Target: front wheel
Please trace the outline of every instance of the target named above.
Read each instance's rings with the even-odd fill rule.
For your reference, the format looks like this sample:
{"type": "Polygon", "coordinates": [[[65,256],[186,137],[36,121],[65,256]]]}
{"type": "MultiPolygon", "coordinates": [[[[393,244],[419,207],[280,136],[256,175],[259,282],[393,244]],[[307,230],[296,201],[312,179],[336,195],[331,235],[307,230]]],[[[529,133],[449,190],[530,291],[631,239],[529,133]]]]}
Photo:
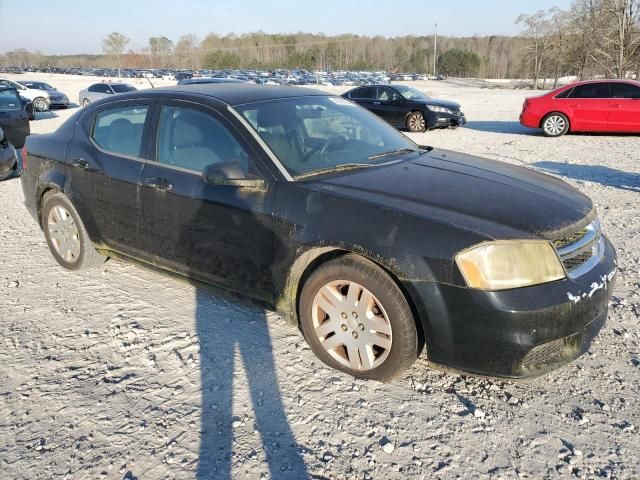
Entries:
{"type": "Polygon", "coordinates": [[[106,261],[106,257],[102,256],[96,251],[76,210],[66,196],[61,193],[53,193],[45,195],[42,213],[42,224],[46,240],[52,254],[58,263],[65,268],[71,270],[83,270],[99,266],[106,261]]]}
{"type": "Polygon", "coordinates": [[[419,354],[420,346],[415,320],[405,297],[395,282],[379,267],[372,262],[357,255],[348,254],[321,264],[309,277],[303,286],[299,306],[299,313],[302,330],[310,347],[321,360],[330,366],[359,378],[386,381],[398,375],[412,364],[419,354]]]}
{"type": "Polygon", "coordinates": [[[568,118],[564,114],[558,113],[551,113],[544,118],[542,122],[542,128],[544,136],[549,137],[559,137],[565,134],[569,131],[570,125],[568,118]]]}
{"type": "Polygon", "coordinates": [[[406,122],[407,128],[412,132],[424,132],[426,129],[426,123],[424,115],[420,112],[413,112],[408,115],[406,122]]]}
{"type": "Polygon", "coordinates": [[[45,98],[41,97],[38,97],[33,100],[33,104],[35,111],[40,112],[44,112],[48,110],[49,106],[45,98]]]}

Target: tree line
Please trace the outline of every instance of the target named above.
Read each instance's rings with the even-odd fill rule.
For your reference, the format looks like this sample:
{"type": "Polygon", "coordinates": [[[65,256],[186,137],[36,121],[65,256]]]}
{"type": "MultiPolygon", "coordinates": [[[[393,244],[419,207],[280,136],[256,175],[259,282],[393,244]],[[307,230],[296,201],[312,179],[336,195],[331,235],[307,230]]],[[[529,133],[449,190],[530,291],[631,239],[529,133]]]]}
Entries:
{"type": "Polygon", "coordinates": [[[436,53],[433,36],[373,37],[346,34],[334,36],[299,32],[294,34],[269,34],[262,32],[221,35],[211,33],[201,39],[192,34],[183,35],[175,43],[165,36],[151,37],[145,47],[134,50],[129,48],[130,40],[119,32],[112,33],[103,39],[103,55],[50,56],[21,49],[5,54],[0,63],[36,66],[120,68],[229,69],[243,68],[247,69],[302,68],[312,70],[383,70],[391,72],[442,73],[455,76],[493,78],[533,78],[535,87],[545,86],[549,77],[555,84],[560,77],[572,75],[582,79],[596,76],[621,77],[640,74],[640,0],[575,0],[568,10],[554,8],[529,15],[521,15],[516,21],[523,31],[517,36],[438,37],[436,53]],[[437,72],[433,72],[434,54],[437,61],[437,72]]]}

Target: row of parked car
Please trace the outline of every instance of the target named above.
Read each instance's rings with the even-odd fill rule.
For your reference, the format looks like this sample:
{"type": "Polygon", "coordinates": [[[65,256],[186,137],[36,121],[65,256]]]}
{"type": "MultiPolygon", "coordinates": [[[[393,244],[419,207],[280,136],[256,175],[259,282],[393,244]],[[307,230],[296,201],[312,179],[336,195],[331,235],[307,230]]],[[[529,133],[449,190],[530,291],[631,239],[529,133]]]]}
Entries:
{"type": "Polygon", "coordinates": [[[191,70],[161,69],[144,69],[82,68],[78,67],[68,68],[55,67],[22,69],[18,67],[4,67],[5,71],[13,73],[25,73],[32,72],[55,73],[103,77],[138,78],[161,78],[171,80],[180,80],[188,78],[209,77],[232,78],[259,83],[299,85],[309,85],[318,84],[327,85],[350,86],[381,84],[386,84],[392,81],[440,80],[445,77],[418,73],[389,73],[385,71],[365,71],[325,70],[287,69],[262,70],[248,69],[231,69],[213,70],[209,69],[191,70]]]}

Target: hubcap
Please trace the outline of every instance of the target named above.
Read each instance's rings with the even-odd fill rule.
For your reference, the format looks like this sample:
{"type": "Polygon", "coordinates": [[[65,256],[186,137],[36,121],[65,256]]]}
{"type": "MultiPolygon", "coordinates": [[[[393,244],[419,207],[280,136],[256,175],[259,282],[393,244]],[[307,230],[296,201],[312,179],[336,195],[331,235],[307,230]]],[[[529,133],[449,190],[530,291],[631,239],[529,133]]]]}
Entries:
{"type": "Polygon", "coordinates": [[[78,259],[80,252],[80,241],[78,228],[69,212],[64,207],[56,206],[49,211],[48,220],[48,227],[49,237],[54,248],[57,254],[67,262],[73,262],[78,259]]]}
{"type": "Polygon", "coordinates": [[[547,133],[551,135],[557,135],[561,134],[564,130],[566,126],[566,122],[562,117],[558,116],[551,116],[545,121],[544,128],[547,133]]]}
{"type": "Polygon", "coordinates": [[[34,107],[35,105],[36,110],[41,112],[45,110],[46,110],[47,106],[45,101],[40,99],[36,100],[34,107]]]}
{"type": "Polygon", "coordinates": [[[419,131],[424,130],[425,125],[425,121],[423,116],[419,114],[414,114],[410,116],[409,121],[409,126],[412,131],[419,131]]]}
{"type": "Polygon", "coordinates": [[[312,307],[312,316],[314,331],[324,349],[340,364],[354,370],[364,371],[374,369],[383,363],[389,355],[392,343],[392,329],[385,309],[376,297],[364,287],[355,282],[340,280],[328,283],[319,290],[314,299],[312,307]]]}

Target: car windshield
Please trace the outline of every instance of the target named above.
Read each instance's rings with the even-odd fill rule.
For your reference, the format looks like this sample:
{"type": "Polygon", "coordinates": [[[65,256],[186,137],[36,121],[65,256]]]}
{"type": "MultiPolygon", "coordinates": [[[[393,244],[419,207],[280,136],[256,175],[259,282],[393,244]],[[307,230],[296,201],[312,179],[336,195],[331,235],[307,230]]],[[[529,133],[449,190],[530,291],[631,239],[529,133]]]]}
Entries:
{"type": "Polygon", "coordinates": [[[16,111],[22,109],[22,104],[15,90],[11,89],[0,89],[0,111],[16,111]]]}
{"type": "Polygon", "coordinates": [[[394,85],[394,87],[404,98],[408,100],[417,99],[429,99],[428,95],[425,94],[419,90],[413,87],[404,86],[400,85],[394,85]]]}
{"type": "Polygon", "coordinates": [[[112,84],[111,87],[115,93],[124,93],[134,91],[136,90],[136,88],[130,85],[124,84],[112,84]]]}
{"type": "Polygon", "coordinates": [[[45,83],[33,82],[23,82],[23,86],[24,85],[29,88],[38,89],[48,91],[55,91],[55,87],[54,89],[51,85],[45,83]]]}
{"type": "Polygon", "coordinates": [[[419,146],[368,111],[340,97],[320,96],[301,97],[273,100],[242,105],[235,108],[251,125],[295,179],[328,173],[370,167],[398,160],[401,156],[421,150],[419,146]]]}

